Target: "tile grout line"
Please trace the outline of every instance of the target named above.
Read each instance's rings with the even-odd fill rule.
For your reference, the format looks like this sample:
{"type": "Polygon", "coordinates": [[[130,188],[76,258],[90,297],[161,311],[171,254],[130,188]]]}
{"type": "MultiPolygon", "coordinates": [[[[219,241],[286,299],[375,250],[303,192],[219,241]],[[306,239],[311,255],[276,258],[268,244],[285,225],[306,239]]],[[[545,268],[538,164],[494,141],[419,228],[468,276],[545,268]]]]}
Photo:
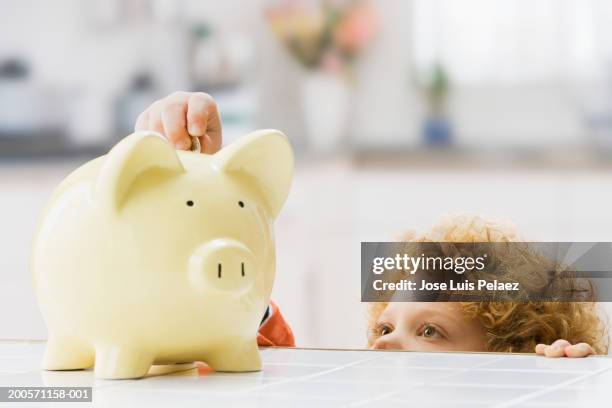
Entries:
{"type": "MultiPolygon", "coordinates": [[[[366,400],[357,402],[349,405],[352,407],[362,406],[369,403],[385,399],[401,392],[404,389],[398,389],[366,400]]],[[[440,378],[446,378],[454,376],[488,364],[491,364],[499,360],[503,360],[505,356],[498,356],[498,357],[490,361],[478,364],[472,367],[463,369],[459,369],[455,372],[448,375],[439,377],[440,378]]],[[[421,382],[418,386],[426,385],[426,382],[421,382]]],[[[415,388],[411,386],[410,388],[415,388]]]]}
{"type": "Polygon", "coordinates": [[[264,384],[247,389],[237,392],[237,394],[245,394],[250,392],[257,391],[262,389],[267,388],[273,385],[279,385],[294,382],[306,380],[322,375],[341,370],[345,368],[349,367],[368,361],[372,361],[376,359],[382,358],[384,356],[376,356],[369,358],[361,359],[353,362],[338,366],[319,372],[291,378],[287,378],[286,380],[282,381],[272,382],[268,384],[264,384]]]}
{"type": "MultiPolygon", "coordinates": [[[[395,390],[380,395],[375,397],[349,404],[349,407],[357,407],[362,406],[366,404],[381,400],[383,400],[396,394],[404,390],[395,390]]],[[[420,382],[418,383],[414,383],[407,387],[407,389],[423,386],[426,384],[424,382],[420,382]]]]}
{"type": "Polygon", "coordinates": [[[577,382],[584,380],[602,373],[610,369],[609,367],[605,367],[596,371],[585,374],[577,377],[537,391],[524,395],[513,400],[498,404],[493,407],[496,408],[501,408],[510,407],[515,405],[529,400],[549,393],[560,389],[577,382]]]}
{"type": "MultiPolygon", "coordinates": [[[[540,373],[544,372],[549,373],[586,373],[591,373],[593,370],[587,370],[551,369],[547,372],[548,368],[540,369],[514,369],[492,368],[478,368],[479,371],[484,371],[493,373],[498,372],[523,373],[540,373]]],[[[424,369],[437,370],[452,370],[454,371],[459,370],[463,370],[463,368],[457,367],[437,367],[417,366],[407,365],[405,366],[400,366],[403,368],[424,369]]],[[[367,366],[375,369],[385,369],[390,368],[401,367],[399,366],[367,366]]],[[[596,369],[607,368],[608,367],[600,367],[596,369]]]]}

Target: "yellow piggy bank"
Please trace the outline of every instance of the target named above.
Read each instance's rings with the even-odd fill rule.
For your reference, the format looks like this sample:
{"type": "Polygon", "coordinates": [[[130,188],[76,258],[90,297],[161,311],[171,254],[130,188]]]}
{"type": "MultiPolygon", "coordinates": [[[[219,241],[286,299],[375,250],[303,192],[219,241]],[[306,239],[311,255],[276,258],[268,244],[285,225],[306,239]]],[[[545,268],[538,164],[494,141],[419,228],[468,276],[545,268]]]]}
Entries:
{"type": "Polygon", "coordinates": [[[85,369],[94,366],[96,377],[117,379],[143,377],[152,364],[200,361],[219,371],[254,371],[262,369],[256,341],[258,327],[269,301],[275,274],[275,251],[272,224],[285,202],[293,176],[293,154],[286,137],[277,130],[260,130],[241,138],[214,155],[177,151],[158,133],[140,132],[126,137],[106,155],[86,163],[68,176],[55,191],[45,209],[33,244],[32,265],[37,299],[49,332],[43,367],[49,370],[85,369]]]}

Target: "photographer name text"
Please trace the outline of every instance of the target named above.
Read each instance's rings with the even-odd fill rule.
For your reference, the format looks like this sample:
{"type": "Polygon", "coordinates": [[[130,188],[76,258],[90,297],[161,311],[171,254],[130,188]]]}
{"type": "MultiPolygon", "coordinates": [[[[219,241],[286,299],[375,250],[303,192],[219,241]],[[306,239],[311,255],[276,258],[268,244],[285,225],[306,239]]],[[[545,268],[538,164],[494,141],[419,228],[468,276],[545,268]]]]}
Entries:
{"type": "Polygon", "coordinates": [[[423,280],[419,282],[404,279],[397,282],[387,282],[380,279],[373,281],[373,289],[377,291],[520,291],[519,282],[503,282],[495,280],[491,281],[480,279],[475,282],[468,281],[458,282],[451,281],[449,282],[431,282],[423,280]]]}

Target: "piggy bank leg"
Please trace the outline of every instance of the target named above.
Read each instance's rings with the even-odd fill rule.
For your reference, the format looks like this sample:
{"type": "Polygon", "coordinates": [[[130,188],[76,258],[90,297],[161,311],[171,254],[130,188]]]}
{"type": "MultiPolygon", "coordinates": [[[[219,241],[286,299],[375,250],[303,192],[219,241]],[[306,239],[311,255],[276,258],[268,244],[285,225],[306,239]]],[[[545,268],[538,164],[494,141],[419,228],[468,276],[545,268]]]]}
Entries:
{"type": "Polygon", "coordinates": [[[46,348],[43,360],[43,368],[47,370],[74,370],[91,368],[94,364],[94,349],[85,341],[68,337],[54,336],[50,336],[47,342],[46,348]]]}
{"type": "Polygon", "coordinates": [[[147,352],[134,347],[116,346],[97,346],[95,357],[95,374],[97,378],[112,379],[120,379],[139,378],[145,376],[153,363],[154,356],[147,352]]]}
{"type": "Polygon", "coordinates": [[[262,364],[256,340],[254,339],[245,343],[228,342],[228,344],[209,355],[204,360],[208,366],[212,368],[216,371],[229,372],[240,372],[257,371],[261,370],[262,364]]]}

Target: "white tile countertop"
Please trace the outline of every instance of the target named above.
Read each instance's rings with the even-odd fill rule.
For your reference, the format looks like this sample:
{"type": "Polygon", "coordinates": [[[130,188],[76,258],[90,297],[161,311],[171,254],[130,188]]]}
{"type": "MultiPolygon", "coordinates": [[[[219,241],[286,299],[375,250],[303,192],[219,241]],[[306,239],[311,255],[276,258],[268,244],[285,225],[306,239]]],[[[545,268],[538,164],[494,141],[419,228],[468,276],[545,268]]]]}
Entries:
{"type": "MultiPolygon", "coordinates": [[[[81,371],[47,372],[39,369],[44,346],[43,342],[0,342],[0,387],[68,386],[93,387],[93,403],[63,403],[74,408],[84,406],[107,407],[201,407],[206,406],[241,407],[386,406],[457,407],[588,407],[608,406],[612,396],[612,359],[607,357],[591,357],[583,359],[550,359],[528,355],[473,353],[425,353],[407,352],[270,348],[261,350],[265,369],[255,373],[216,373],[201,363],[153,367],[148,376],[138,380],[95,380],[91,370],[81,371]]],[[[48,402],[36,404],[23,402],[12,406],[26,407],[37,406],[53,407],[61,404],[48,402]]]]}

